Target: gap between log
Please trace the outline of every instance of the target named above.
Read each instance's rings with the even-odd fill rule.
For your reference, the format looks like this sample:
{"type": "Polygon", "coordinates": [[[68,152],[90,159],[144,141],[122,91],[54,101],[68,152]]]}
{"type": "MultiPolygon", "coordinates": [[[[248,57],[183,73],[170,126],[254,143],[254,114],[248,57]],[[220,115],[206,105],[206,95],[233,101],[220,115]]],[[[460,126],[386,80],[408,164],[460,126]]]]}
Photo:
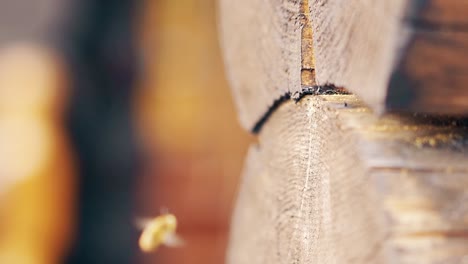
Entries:
{"type": "Polygon", "coordinates": [[[254,134],[258,134],[263,126],[268,120],[271,115],[284,103],[290,100],[292,100],[296,103],[300,101],[304,96],[309,95],[332,95],[330,94],[340,95],[351,94],[345,89],[340,87],[336,87],[332,85],[328,85],[326,86],[307,86],[303,88],[301,92],[293,92],[295,93],[288,92],[273,102],[266,112],[255,125],[251,132],[254,134]]]}

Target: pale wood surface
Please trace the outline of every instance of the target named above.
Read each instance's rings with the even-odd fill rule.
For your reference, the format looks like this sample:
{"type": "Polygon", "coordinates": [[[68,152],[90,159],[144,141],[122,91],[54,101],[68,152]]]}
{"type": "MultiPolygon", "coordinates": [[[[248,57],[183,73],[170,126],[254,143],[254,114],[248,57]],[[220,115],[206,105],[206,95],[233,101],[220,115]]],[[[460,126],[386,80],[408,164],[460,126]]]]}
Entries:
{"type": "Polygon", "coordinates": [[[219,17],[220,25],[221,40],[228,76],[236,102],[241,123],[246,129],[252,129],[274,103],[278,99],[290,91],[300,91],[301,63],[301,33],[300,4],[300,0],[221,0],[219,17]]]}
{"type": "Polygon", "coordinates": [[[297,103],[291,102],[284,103],[272,115],[259,134],[259,141],[250,148],[235,212],[227,261],[232,264],[255,263],[463,263],[467,261],[468,247],[468,155],[467,120],[453,120],[420,116],[401,116],[391,115],[381,118],[377,117],[352,95],[327,95],[323,96],[307,96],[297,103]]]}
{"type": "Polygon", "coordinates": [[[316,60],[316,80],[319,85],[331,84],[344,87],[356,94],[377,111],[382,112],[390,110],[435,113],[468,114],[468,26],[468,2],[460,0],[448,0],[406,1],[402,0],[380,1],[349,1],[345,2],[333,0],[312,0],[309,2],[312,18],[316,60]]]}

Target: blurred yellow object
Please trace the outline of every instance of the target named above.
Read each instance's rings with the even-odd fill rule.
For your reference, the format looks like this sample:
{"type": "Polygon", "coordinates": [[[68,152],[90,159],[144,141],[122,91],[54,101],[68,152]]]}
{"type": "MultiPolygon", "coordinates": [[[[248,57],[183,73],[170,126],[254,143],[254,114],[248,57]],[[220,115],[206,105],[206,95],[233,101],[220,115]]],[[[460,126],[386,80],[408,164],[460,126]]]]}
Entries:
{"type": "Polygon", "coordinates": [[[22,44],[13,44],[0,50],[0,222],[0,263],[37,264],[51,264],[60,263],[71,238],[73,214],[73,177],[72,162],[69,148],[60,120],[64,103],[64,68],[55,54],[39,46],[22,44]]]}
{"type": "Polygon", "coordinates": [[[1,116],[0,122],[0,196],[14,184],[20,182],[43,168],[49,162],[48,160],[51,156],[51,152],[53,140],[50,126],[44,122],[38,119],[22,117],[1,116]]]}
{"type": "Polygon", "coordinates": [[[139,242],[140,249],[145,252],[149,252],[157,250],[161,245],[165,245],[170,247],[181,246],[183,243],[181,239],[176,235],[177,221],[176,217],[171,214],[165,214],[152,219],[143,221],[142,225],[143,231],[140,237],[139,242]]]}

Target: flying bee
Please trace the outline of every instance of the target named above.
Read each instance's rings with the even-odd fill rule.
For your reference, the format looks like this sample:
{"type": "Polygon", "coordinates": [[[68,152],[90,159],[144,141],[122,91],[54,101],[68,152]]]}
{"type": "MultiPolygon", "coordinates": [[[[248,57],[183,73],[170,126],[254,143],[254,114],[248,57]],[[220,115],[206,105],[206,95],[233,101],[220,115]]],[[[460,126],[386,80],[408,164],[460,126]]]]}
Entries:
{"type": "Polygon", "coordinates": [[[162,245],[170,247],[178,247],[184,244],[183,240],[176,234],[177,222],[176,217],[172,214],[164,214],[159,216],[152,219],[147,219],[139,220],[137,224],[143,230],[139,240],[139,245],[140,249],[144,252],[151,252],[156,250],[162,245]]]}

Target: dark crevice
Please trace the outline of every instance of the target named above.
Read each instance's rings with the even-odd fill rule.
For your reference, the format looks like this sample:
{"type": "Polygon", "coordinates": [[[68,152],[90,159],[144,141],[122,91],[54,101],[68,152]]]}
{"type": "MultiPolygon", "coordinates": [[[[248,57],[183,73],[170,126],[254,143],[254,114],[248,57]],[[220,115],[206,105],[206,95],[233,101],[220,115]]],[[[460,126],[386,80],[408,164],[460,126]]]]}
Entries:
{"type": "Polygon", "coordinates": [[[296,102],[297,102],[305,96],[308,95],[335,95],[352,94],[346,90],[346,89],[332,85],[325,85],[323,86],[311,86],[303,87],[301,91],[302,92],[296,92],[291,95],[291,99],[292,99],[296,102]]]}
{"type": "Polygon", "coordinates": [[[259,133],[263,126],[268,120],[271,115],[284,103],[290,100],[295,102],[299,102],[304,96],[309,95],[331,95],[346,94],[350,94],[348,91],[340,87],[336,87],[332,85],[327,85],[323,86],[313,86],[303,87],[301,91],[293,92],[295,93],[288,92],[283,95],[273,102],[273,103],[266,112],[255,125],[252,130],[252,133],[257,134],[259,133]]]}
{"type": "Polygon", "coordinates": [[[282,104],[286,101],[290,100],[291,98],[291,94],[292,93],[288,92],[277,99],[276,99],[266,112],[255,125],[252,130],[252,133],[257,134],[258,134],[263,126],[276,109],[282,104]]]}
{"type": "Polygon", "coordinates": [[[424,31],[445,32],[468,32],[468,24],[464,24],[446,23],[443,24],[430,21],[416,18],[405,18],[403,22],[409,25],[413,28],[418,31],[424,31]]]}
{"type": "Polygon", "coordinates": [[[431,5],[430,1],[426,0],[414,0],[408,2],[409,6],[407,14],[403,18],[403,23],[410,26],[417,31],[423,31],[446,32],[468,32],[468,24],[465,22],[452,22],[432,21],[420,15],[423,14],[429,9],[431,9],[431,5]]]}

